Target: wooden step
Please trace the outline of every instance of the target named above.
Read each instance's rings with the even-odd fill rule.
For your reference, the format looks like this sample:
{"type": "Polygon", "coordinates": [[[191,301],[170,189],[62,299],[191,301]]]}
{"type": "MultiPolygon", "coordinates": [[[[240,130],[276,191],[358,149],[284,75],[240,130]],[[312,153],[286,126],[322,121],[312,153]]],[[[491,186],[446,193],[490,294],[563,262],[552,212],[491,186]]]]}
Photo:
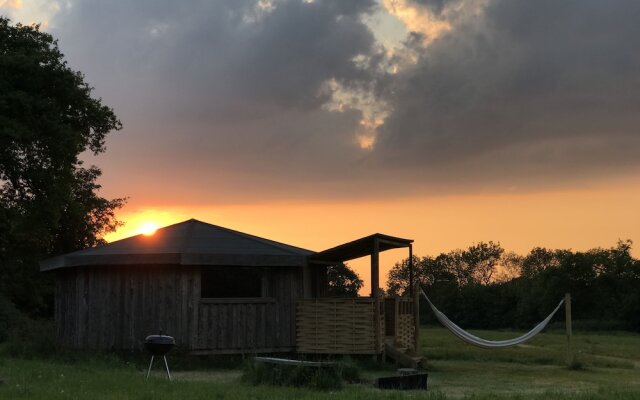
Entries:
{"type": "Polygon", "coordinates": [[[392,359],[398,364],[406,367],[413,368],[419,368],[420,364],[423,360],[423,357],[415,356],[410,355],[406,353],[406,349],[403,350],[394,346],[390,343],[386,342],[385,345],[386,356],[392,359]]]}

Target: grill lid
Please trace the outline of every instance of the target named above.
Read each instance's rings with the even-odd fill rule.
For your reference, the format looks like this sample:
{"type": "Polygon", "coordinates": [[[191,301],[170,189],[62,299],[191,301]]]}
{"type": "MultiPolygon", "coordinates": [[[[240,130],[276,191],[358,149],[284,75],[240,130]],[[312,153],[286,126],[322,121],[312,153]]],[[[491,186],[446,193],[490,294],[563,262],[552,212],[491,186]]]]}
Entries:
{"type": "Polygon", "coordinates": [[[175,339],[171,336],[163,335],[161,330],[159,335],[150,335],[145,338],[144,343],[147,350],[153,355],[164,355],[168,353],[175,345],[175,339]]]}
{"type": "Polygon", "coordinates": [[[145,344],[156,344],[171,345],[175,345],[175,340],[172,336],[162,335],[150,335],[145,338],[145,344]]]}

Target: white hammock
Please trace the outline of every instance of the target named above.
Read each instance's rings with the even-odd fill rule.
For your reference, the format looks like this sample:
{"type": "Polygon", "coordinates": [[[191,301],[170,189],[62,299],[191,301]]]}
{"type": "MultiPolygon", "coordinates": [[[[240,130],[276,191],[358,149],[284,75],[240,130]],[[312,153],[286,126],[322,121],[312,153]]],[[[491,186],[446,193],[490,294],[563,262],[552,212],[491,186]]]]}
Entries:
{"type": "Polygon", "coordinates": [[[493,341],[480,338],[465,331],[450,320],[434,306],[423,290],[421,289],[422,294],[428,302],[431,308],[439,321],[455,335],[460,339],[470,344],[487,349],[495,349],[512,347],[526,342],[542,331],[550,321],[563,303],[564,299],[560,301],[560,302],[552,312],[541,322],[535,326],[532,330],[517,338],[500,341],[493,341]]]}

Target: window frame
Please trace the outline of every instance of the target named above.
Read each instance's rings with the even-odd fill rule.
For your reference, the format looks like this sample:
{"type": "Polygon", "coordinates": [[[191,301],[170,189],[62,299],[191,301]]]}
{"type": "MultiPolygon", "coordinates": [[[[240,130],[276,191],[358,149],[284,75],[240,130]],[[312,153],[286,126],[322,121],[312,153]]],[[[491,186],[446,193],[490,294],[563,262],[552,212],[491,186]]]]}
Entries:
{"type": "Polygon", "coordinates": [[[266,303],[275,302],[274,298],[269,296],[269,274],[267,268],[244,266],[205,266],[200,268],[199,274],[200,282],[200,303],[266,303]],[[225,273],[224,269],[232,269],[237,271],[256,272],[260,281],[260,296],[246,296],[246,295],[234,297],[205,297],[203,294],[204,278],[207,271],[219,270],[223,274],[225,273]]]}

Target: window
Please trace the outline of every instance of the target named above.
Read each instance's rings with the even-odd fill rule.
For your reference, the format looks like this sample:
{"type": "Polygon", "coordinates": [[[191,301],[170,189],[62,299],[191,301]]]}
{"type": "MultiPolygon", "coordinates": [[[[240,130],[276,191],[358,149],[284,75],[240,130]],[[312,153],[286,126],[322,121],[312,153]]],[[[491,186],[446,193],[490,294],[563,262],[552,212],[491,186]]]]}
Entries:
{"type": "Polygon", "coordinates": [[[201,298],[250,298],[263,297],[263,274],[261,269],[240,267],[203,267],[201,274],[201,298]]]}

